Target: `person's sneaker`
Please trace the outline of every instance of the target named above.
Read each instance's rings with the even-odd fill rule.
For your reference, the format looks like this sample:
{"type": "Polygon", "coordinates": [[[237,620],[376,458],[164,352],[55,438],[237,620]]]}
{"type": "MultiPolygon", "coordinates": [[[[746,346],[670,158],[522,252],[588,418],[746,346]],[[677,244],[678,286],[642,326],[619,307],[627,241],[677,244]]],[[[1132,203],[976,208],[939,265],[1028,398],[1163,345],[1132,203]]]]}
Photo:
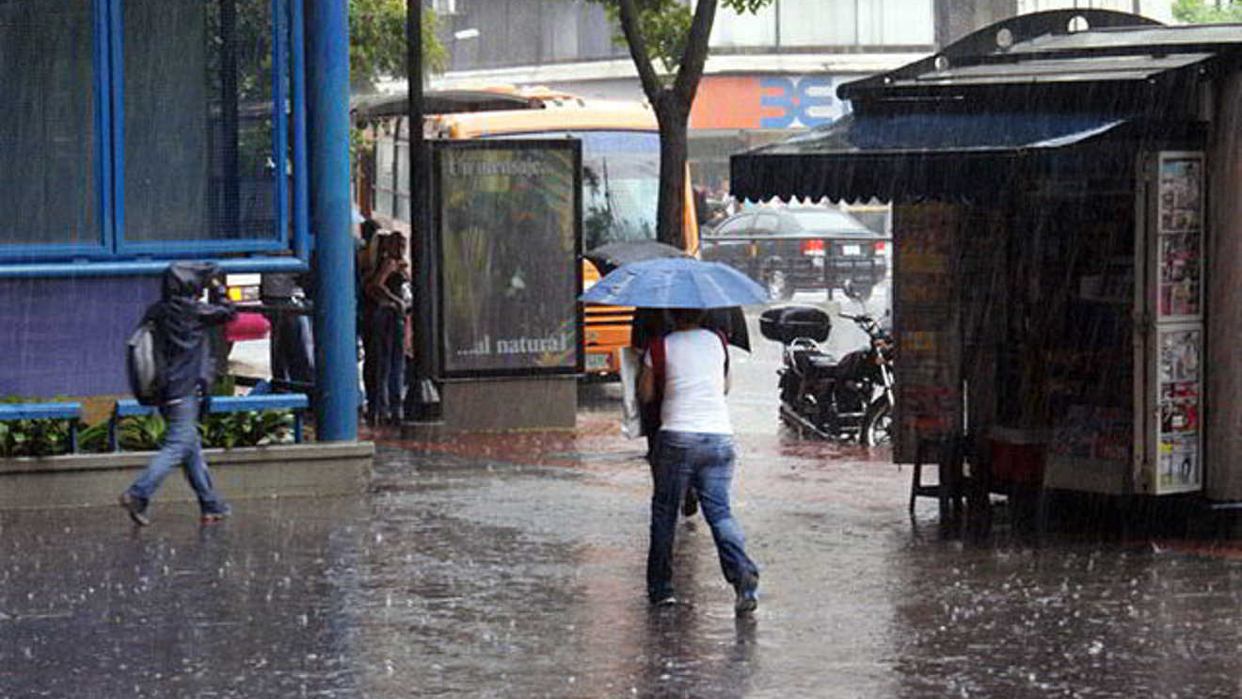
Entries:
{"type": "Polygon", "coordinates": [[[225,504],[219,511],[207,512],[203,512],[200,519],[200,523],[205,525],[219,522],[231,515],[231,507],[225,504]]]}
{"type": "Polygon", "coordinates": [[[669,593],[652,600],[652,606],[657,607],[665,607],[672,606],[677,604],[677,599],[673,594],[669,593]]]}
{"type": "Polygon", "coordinates": [[[735,611],[739,614],[748,614],[753,612],[757,608],[758,602],[758,580],[749,580],[744,583],[737,586],[736,591],[737,595],[735,605],[735,611]]]}
{"type": "Polygon", "coordinates": [[[119,504],[127,513],[133,522],[140,526],[147,526],[150,522],[149,518],[146,514],[146,503],[140,501],[140,499],[132,495],[128,491],[121,494],[119,498],[119,504]]]}

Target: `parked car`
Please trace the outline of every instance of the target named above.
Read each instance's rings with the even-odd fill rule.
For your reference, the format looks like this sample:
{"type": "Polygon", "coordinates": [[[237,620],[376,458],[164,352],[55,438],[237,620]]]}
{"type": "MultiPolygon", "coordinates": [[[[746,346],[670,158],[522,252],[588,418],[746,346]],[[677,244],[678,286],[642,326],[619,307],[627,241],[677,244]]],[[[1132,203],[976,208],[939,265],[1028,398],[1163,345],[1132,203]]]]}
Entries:
{"type": "Polygon", "coordinates": [[[883,280],[887,272],[887,250],[889,239],[871,230],[849,214],[828,206],[791,206],[752,209],[731,216],[702,236],[701,243],[701,259],[730,264],[766,287],[772,299],[788,299],[797,290],[828,290],[830,298],[834,289],[844,290],[865,300],[869,297],[874,286],[883,280]]]}

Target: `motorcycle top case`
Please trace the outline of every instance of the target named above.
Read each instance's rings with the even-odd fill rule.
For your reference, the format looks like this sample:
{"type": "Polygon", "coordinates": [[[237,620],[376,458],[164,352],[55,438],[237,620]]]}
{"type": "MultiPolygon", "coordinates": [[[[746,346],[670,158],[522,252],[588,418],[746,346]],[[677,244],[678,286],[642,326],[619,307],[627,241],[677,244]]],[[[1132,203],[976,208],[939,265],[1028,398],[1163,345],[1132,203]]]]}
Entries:
{"type": "Polygon", "coordinates": [[[787,344],[798,338],[803,338],[821,342],[827,339],[831,330],[831,318],[826,312],[818,308],[806,306],[789,306],[769,309],[762,313],[759,320],[761,335],[770,340],[787,344]]]}

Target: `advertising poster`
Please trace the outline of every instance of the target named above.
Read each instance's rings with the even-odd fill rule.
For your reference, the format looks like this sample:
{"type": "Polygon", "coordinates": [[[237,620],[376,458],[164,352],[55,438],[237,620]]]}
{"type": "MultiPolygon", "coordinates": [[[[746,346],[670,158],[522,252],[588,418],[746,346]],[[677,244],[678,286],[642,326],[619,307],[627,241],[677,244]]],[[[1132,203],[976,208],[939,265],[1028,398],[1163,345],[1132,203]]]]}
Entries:
{"type": "Polygon", "coordinates": [[[1163,319],[1183,319],[1200,318],[1202,313],[1203,239],[1204,206],[1203,197],[1203,157],[1196,153],[1163,153],[1160,159],[1159,169],[1157,275],[1159,316],[1163,319]]]}
{"type": "Polygon", "coordinates": [[[1156,315],[1153,426],[1149,444],[1154,472],[1151,482],[1157,495],[1201,490],[1203,483],[1202,441],[1204,376],[1202,364],[1203,350],[1204,247],[1206,232],[1204,153],[1195,151],[1159,153],[1156,209],[1153,280],[1156,315]]]}
{"type": "Polygon", "coordinates": [[[913,463],[918,438],[952,433],[962,427],[962,404],[959,354],[960,350],[956,267],[954,258],[961,214],[957,207],[937,202],[897,206],[894,210],[894,229],[902,232],[894,238],[894,328],[902,359],[895,366],[895,412],[894,460],[899,463],[913,463]]]}
{"type": "Polygon", "coordinates": [[[435,154],[443,367],[445,377],[568,374],[581,372],[582,322],[577,298],[581,287],[580,149],[577,140],[530,141],[438,143],[435,154]]]}
{"type": "Polygon", "coordinates": [[[1202,352],[1202,330],[1194,325],[1175,327],[1161,327],[1159,334],[1159,361],[1157,375],[1159,419],[1157,430],[1157,465],[1156,484],[1158,494],[1199,490],[1202,485],[1201,460],[1200,456],[1202,420],[1202,377],[1200,372],[1202,352]]]}

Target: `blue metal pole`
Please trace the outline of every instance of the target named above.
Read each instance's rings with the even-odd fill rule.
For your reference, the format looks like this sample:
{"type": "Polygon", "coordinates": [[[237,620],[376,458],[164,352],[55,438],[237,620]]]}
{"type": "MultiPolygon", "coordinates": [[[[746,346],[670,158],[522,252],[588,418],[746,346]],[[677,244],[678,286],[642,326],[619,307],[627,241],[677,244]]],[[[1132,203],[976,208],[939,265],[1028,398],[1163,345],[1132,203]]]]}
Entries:
{"type": "Polygon", "coordinates": [[[306,114],[305,53],[305,21],[302,0],[292,0],[291,11],[293,144],[293,254],[303,261],[309,261],[309,218],[309,191],[306,114]]]}
{"type": "Polygon", "coordinates": [[[308,111],[311,178],[311,216],[315,239],[315,329],[317,394],[315,404],[319,441],[351,441],[357,438],[358,391],[356,369],[354,274],[355,260],[351,233],[351,206],[349,144],[349,57],[347,0],[310,0],[307,7],[308,111]]]}

